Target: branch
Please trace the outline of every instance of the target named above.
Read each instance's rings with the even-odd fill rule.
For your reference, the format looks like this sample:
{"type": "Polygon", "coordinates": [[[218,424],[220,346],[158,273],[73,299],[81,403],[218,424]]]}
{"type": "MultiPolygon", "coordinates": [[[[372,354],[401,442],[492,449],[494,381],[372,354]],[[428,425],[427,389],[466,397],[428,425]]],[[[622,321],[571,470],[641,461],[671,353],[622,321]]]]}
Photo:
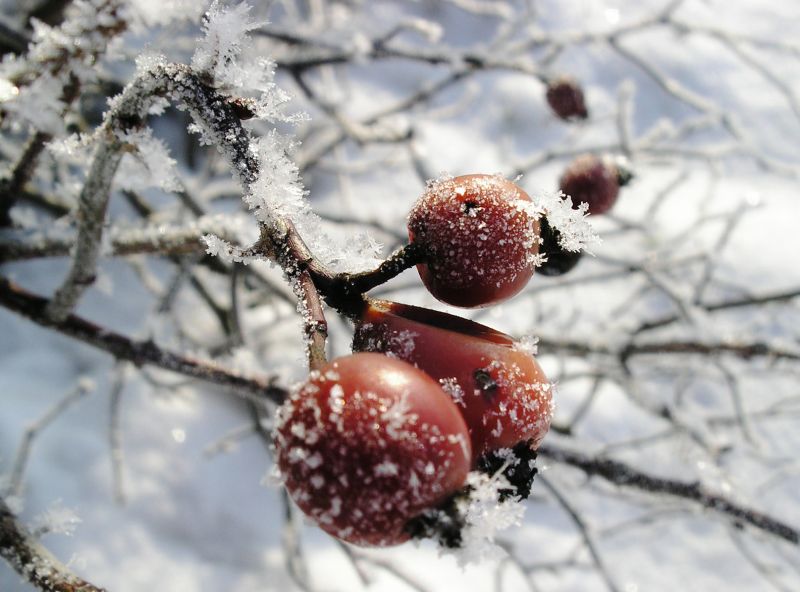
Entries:
{"type": "Polygon", "coordinates": [[[250,135],[243,127],[229,99],[201,80],[200,76],[183,64],[157,64],[150,70],[139,75],[113,102],[99,133],[100,140],[89,175],[80,196],[78,217],[80,226],[72,269],[48,308],[48,315],[55,321],[63,320],[73,308],[84,291],[94,281],[94,273],[102,235],[102,227],[112,179],[120,160],[124,142],[115,134],[141,124],[156,97],[167,95],[174,100],[187,106],[194,118],[226,156],[246,192],[257,177],[258,165],[256,157],[250,149],[250,135]]]}
{"type": "Polygon", "coordinates": [[[11,225],[10,211],[16,202],[17,196],[33,174],[38,158],[51,138],[49,134],[37,130],[26,144],[18,160],[0,182],[0,227],[11,225]]]}
{"type": "Polygon", "coordinates": [[[0,497],[0,555],[23,577],[36,587],[45,592],[104,592],[102,588],[94,586],[75,575],[31,535],[18,521],[4,500],[0,497]]]}
{"type": "Polygon", "coordinates": [[[79,224],[76,246],[70,270],[62,285],[57,289],[45,313],[54,321],[64,320],[74,307],[83,293],[95,280],[96,266],[100,251],[104,222],[113,178],[122,157],[122,142],[107,131],[109,136],[102,141],[96,150],[89,173],[80,195],[77,215],[79,224]]]}
{"type": "MultiPolygon", "coordinates": [[[[117,257],[141,254],[174,255],[205,252],[207,246],[201,240],[202,235],[212,233],[230,242],[235,242],[236,238],[221,220],[210,217],[200,219],[186,226],[150,225],[140,228],[112,229],[108,230],[110,246],[108,256],[117,257]]],[[[15,234],[0,234],[0,263],[49,257],[67,257],[75,244],[75,238],[70,236],[40,237],[33,240],[15,239],[15,234]]]]}
{"type": "Polygon", "coordinates": [[[275,385],[272,378],[258,375],[245,375],[223,367],[211,361],[175,353],[161,348],[152,341],[138,341],[97,325],[76,315],[70,315],[62,321],[55,322],[44,313],[49,303],[47,299],[28,292],[14,283],[4,278],[0,278],[0,304],[41,326],[49,328],[98,348],[121,360],[127,360],[138,366],[150,365],[215,384],[260,399],[267,398],[279,404],[287,394],[285,390],[275,385]]]}
{"type": "MultiPolygon", "coordinates": [[[[697,305],[707,312],[712,312],[771,303],[788,301],[800,297],[800,288],[793,288],[786,290],[754,296],[749,296],[697,305]]],[[[668,315],[641,324],[633,333],[636,334],[671,324],[681,319],[681,317],[674,315],[668,315]]]]}
{"type": "Polygon", "coordinates": [[[635,356],[659,354],[700,355],[707,356],[711,355],[728,354],[747,360],[762,357],[796,361],[800,360],[800,352],[773,346],[763,341],[743,342],[723,341],[707,343],[693,340],[676,340],[637,344],[629,344],[619,349],[608,346],[593,344],[587,341],[565,340],[542,336],[539,342],[541,346],[554,352],[564,352],[584,356],[594,354],[616,356],[624,363],[630,358],[635,356]]]}
{"type": "Polygon", "coordinates": [[[737,523],[745,523],[778,537],[795,545],[800,545],[800,530],[759,511],[742,506],[717,493],[710,492],[698,482],[688,482],[664,478],[651,475],[618,461],[593,457],[552,445],[544,445],[539,448],[539,453],[552,459],[579,469],[589,476],[598,476],[616,485],[653,493],[665,494],[693,501],[708,509],[731,517],[737,523]]]}
{"type": "Polygon", "coordinates": [[[327,363],[325,350],[328,333],[328,328],[319,294],[311,276],[308,271],[303,271],[298,276],[296,283],[296,291],[299,297],[299,305],[303,319],[309,368],[313,370],[317,370],[327,363]]]}

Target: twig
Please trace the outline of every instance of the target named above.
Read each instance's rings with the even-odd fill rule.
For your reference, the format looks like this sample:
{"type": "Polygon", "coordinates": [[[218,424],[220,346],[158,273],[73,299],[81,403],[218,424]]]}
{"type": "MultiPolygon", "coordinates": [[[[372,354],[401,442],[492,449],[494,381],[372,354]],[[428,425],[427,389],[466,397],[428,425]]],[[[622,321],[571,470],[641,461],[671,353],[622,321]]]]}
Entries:
{"type": "Polygon", "coordinates": [[[122,443],[121,410],[121,404],[126,380],[127,368],[125,364],[117,364],[113,373],[114,377],[110,392],[109,417],[109,439],[113,492],[115,501],[120,504],[125,503],[124,470],[124,455],[122,443]]]}
{"type": "Polygon", "coordinates": [[[314,370],[319,369],[327,363],[327,359],[325,351],[328,332],[328,328],[319,294],[312,278],[308,271],[304,270],[299,275],[296,282],[300,310],[303,321],[306,338],[306,346],[309,369],[314,370]]]}
{"type": "Polygon", "coordinates": [[[10,211],[16,201],[18,195],[33,174],[38,157],[44,149],[46,144],[51,138],[49,134],[37,130],[27,142],[18,160],[0,183],[0,227],[11,225],[10,211]]]}
{"type": "Polygon", "coordinates": [[[70,313],[85,290],[94,282],[106,213],[113,177],[122,158],[122,144],[115,136],[102,141],[96,150],[89,173],[79,198],[78,218],[79,224],[76,246],[70,271],[61,286],[55,293],[46,311],[46,315],[55,322],[62,321],[70,313]]]}
{"type": "Polygon", "coordinates": [[[581,470],[589,476],[598,476],[616,485],[633,488],[648,492],[669,495],[693,501],[708,509],[725,515],[737,522],[747,524],[796,545],[800,545],[800,530],[766,514],[743,506],[731,501],[722,495],[707,491],[699,482],[687,482],[654,476],[639,470],[619,461],[594,457],[557,446],[549,444],[540,447],[539,454],[581,470]]]}
{"type": "Polygon", "coordinates": [[[72,405],[94,389],[94,384],[89,380],[81,380],[78,384],[52,406],[38,419],[27,427],[24,433],[13,464],[10,477],[9,495],[15,496],[20,494],[22,490],[24,474],[32,446],[35,438],[72,405]]]}
{"type": "MultiPolygon", "coordinates": [[[[784,302],[800,297],[800,288],[790,288],[790,289],[759,295],[749,296],[707,303],[698,304],[697,306],[708,312],[712,312],[744,307],[755,306],[770,303],[784,302]]],[[[680,317],[676,315],[668,315],[663,317],[642,323],[633,333],[635,334],[666,326],[680,320],[680,317]]]]}
{"type": "Polygon", "coordinates": [[[24,578],[44,592],[105,592],[102,588],[93,585],[70,572],[67,567],[38,542],[25,527],[21,525],[4,500],[0,497],[0,555],[24,578]]]}
{"type": "Polygon", "coordinates": [[[548,489],[572,520],[580,532],[586,547],[596,567],[599,574],[611,592],[619,592],[620,590],[614,581],[598,549],[592,533],[579,512],[573,506],[560,490],[548,478],[541,477],[537,480],[548,489]]]}
{"type": "Polygon", "coordinates": [[[160,348],[152,340],[137,341],[102,327],[75,315],[70,315],[62,321],[54,322],[45,315],[44,311],[49,301],[45,298],[30,293],[7,279],[0,278],[0,305],[7,308],[40,325],[50,328],[100,349],[120,359],[129,361],[138,366],[151,365],[218,385],[259,399],[266,398],[278,403],[282,401],[286,393],[284,389],[275,385],[270,377],[256,375],[245,375],[223,367],[211,361],[179,354],[160,348]]]}
{"type": "MultiPolygon", "coordinates": [[[[220,220],[211,217],[198,219],[195,223],[184,226],[158,225],[150,225],[139,228],[112,228],[107,231],[110,244],[110,248],[106,256],[117,257],[145,254],[151,254],[164,256],[202,253],[207,249],[200,237],[205,234],[213,233],[229,241],[235,241],[233,234],[220,220]]],[[[32,240],[26,239],[20,234],[6,233],[0,235],[0,263],[51,257],[61,257],[68,256],[75,243],[74,237],[66,236],[38,237],[32,240]]]]}

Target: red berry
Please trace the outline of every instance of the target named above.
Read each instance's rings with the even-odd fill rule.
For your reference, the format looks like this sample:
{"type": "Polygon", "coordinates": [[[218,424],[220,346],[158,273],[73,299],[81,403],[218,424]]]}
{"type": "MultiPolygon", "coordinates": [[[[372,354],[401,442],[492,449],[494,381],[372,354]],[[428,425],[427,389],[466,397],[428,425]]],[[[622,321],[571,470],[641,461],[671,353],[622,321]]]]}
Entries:
{"type": "Polygon", "coordinates": [[[619,190],[619,180],[617,167],[610,159],[597,157],[591,154],[586,154],[578,157],[571,162],[565,170],[560,180],[560,188],[563,193],[572,197],[573,202],[576,206],[583,201],[588,204],[588,213],[595,215],[602,214],[608,211],[614,204],[617,198],[619,190]]]}
{"type": "Polygon", "coordinates": [[[284,478],[287,490],[299,508],[328,533],[353,544],[382,546],[398,544],[410,538],[404,528],[409,520],[442,502],[463,486],[470,467],[471,451],[466,426],[455,405],[435,380],[407,363],[376,353],[359,353],[338,359],[311,374],[309,378],[279,409],[275,440],[278,466],[284,478]]]}
{"type": "Polygon", "coordinates": [[[417,267],[424,284],[437,299],[448,304],[464,307],[487,306],[512,297],[526,285],[534,271],[539,244],[539,222],[530,197],[515,184],[499,176],[477,174],[437,180],[429,183],[425,192],[411,210],[408,223],[410,241],[424,248],[426,260],[417,267]]]}
{"type": "Polygon", "coordinates": [[[565,120],[574,119],[586,119],[588,116],[588,111],[585,104],[584,95],[582,89],[575,79],[565,76],[551,80],[547,85],[546,94],[547,102],[558,117],[565,120]]]}
{"type": "Polygon", "coordinates": [[[535,449],[548,431],[552,414],[551,385],[531,353],[507,335],[480,324],[452,315],[417,307],[384,301],[370,300],[356,324],[354,350],[379,351],[414,364],[440,382],[456,403],[468,425],[475,462],[482,454],[502,448],[511,448],[521,442],[528,442],[535,449]]]}

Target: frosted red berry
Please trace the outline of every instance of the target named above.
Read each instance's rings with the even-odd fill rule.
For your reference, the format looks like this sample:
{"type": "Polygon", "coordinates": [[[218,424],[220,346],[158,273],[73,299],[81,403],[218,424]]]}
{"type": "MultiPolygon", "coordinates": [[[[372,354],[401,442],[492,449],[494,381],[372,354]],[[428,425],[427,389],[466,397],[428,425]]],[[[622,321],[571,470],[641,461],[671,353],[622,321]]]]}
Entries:
{"type": "Polygon", "coordinates": [[[357,321],[353,348],[362,351],[379,351],[414,364],[440,382],[451,397],[464,417],[469,430],[475,463],[482,454],[503,448],[511,448],[521,442],[528,442],[530,448],[536,448],[548,431],[552,415],[552,400],[551,385],[529,349],[516,342],[509,336],[483,325],[455,316],[427,309],[385,301],[369,300],[357,321]]]}
{"type": "Polygon", "coordinates": [[[586,154],[578,157],[571,162],[564,171],[560,180],[560,188],[562,192],[572,198],[573,204],[577,205],[583,202],[588,203],[588,213],[595,215],[602,214],[608,211],[614,204],[618,196],[620,186],[618,169],[611,159],[603,158],[590,154],[586,154]]]}
{"type": "Polygon", "coordinates": [[[275,436],[276,460],[288,492],[300,509],[329,534],[357,545],[384,546],[398,544],[410,538],[405,528],[409,520],[442,502],[464,485],[471,461],[471,450],[466,425],[453,402],[435,380],[406,362],[375,353],[360,353],[340,358],[312,373],[308,379],[279,409],[275,436]]]}
{"type": "Polygon", "coordinates": [[[547,84],[546,93],[547,101],[554,113],[560,118],[565,120],[576,119],[586,119],[588,116],[588,111],[586,107],[583,90],[576,80],[570,77],[564,76],[552,80],[547,84]]]}
{"type": "Polygon", "coordinates": [[[409,237],[425,254],[425,262],[417,266],[421,279],[429,291],[442,302],[461,307],[476,307],[492,305],[512,297],[526,285],[534,271],[539,245],[539,222],[530,197],[520,187],[498,175],[478,174],[444,178],[431,182],[410,212],[408,220],[409,237]]]}

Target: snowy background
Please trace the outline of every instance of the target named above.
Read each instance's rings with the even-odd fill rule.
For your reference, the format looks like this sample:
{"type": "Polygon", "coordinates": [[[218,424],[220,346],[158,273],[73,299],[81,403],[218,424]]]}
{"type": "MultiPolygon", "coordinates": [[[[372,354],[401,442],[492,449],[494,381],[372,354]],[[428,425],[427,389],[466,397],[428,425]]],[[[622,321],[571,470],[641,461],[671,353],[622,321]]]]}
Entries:
{"type": "MultiPolygon", "coordinates": [[[[539,336],[539,360],[557,386],[555,426],[545,443],[595,459],[611,458],[657,478],[700,483],[708,490],[800,529],[800,308],[798,173],[800,169],[800,6],[792,2],[650,1],[645,2],[452,0],[444,1],[283,1],[252,8],[253,36],[240,61],[273,58],[278,86],[290,95],[285,121],[249,123],[253,136],[266,136],[275,128],[297,143],[292,153],[316,218],[299,225],[313,246],[340,268],[368,266],[404,240],[405,216],[427,180],[442,173],[502,172],[533,195],[554,191],[566,162],[583,151],[626,155],[637,174],[612,213],[593,222],[603,241],[569,276],[533,279],[524,293],[500,307],[458,312],[516,336],[539,336]],[[566,73],[584,85],[591,116],[585,123],[561,122],[546,107],[542,78],[566,73]]],[[[111,591],[422,590],[539,591],[800,590],[800,547],[681,497],[614,485],[545,455],[522,524],[501,533],[499,552],[465,568],[427,542],[383,550],[348,549],[301,520],[272,481],[269,447],[253,420],[268,424],[269,406],[165,371],[136,367],[0,309],[0,486],[9,505],[32,530],[43,529],[42,542],[77,574],[111,591]],[[26,441],[26,427],[42,427],[26,441]]],[[[302,378],[305,368],[299,319],[279,272],[260,262],[237,270],[239,317],[233,336],[220,319],[231,303],[231,277],[208,269],[197,251],[176,261],[149,255],[102,258],[99,277],[75,311],[98,324],[169,349],[212,357],[228,367],[268,374],[285,386],[302,378]]],[[[157,157],[123,165],[108,210],[114,233],[160,224],[187,227],[200,211],[224,216],[214,220],[247,245],[257,228],[222,157],[187,134],[187,113],[170,108],[149,123],[178,166],[171,172],[153,140],[143,140],[157,157]],[[131,192],[155,211],[143,223],[131,192]]],[[[42,116],[63,109],[40,91],[29,105],[10,99],[0,150],[7,163],[16,160],[32,119],[59,140],[97,125],[108,94],[132,79],[136,56],[164,55],[170,61],[191,63],[201,32],[202,2],[134,0],[127,7],[130,25],[98,59],[66,128],[42,116]]],[[[62,144],[43,154],[28,190],[71,205],[80,189],[88,158],[62,144]]],[[[0,273],[38,294],[51,295],[64,279],[68,257],[2,263],[0,273]]],[[[0,231],[0,240],[41,240],[41,230],[70,237],[71,222],[21,198],[11,213],[17,229],[0,231]]],[[[446,310],[423,290],[412,270],[374,291],[387,298],[446,310]]],[[[247,69],[227,72],[231,93],[273,91],[247,69]]],[[[330,311],[330,357],[347,353],[352,330],[330,311]]],[[[2,1],[3,22],[20,31],[34,3],[2,1]]],[[[5,562],[0,565],[0,591],[32,590],[5,562]]],[[[243,19],[235,10],[220,42],[243,19]]],[[[280,195],[295,197],[287,180],[280,195]]]]}

